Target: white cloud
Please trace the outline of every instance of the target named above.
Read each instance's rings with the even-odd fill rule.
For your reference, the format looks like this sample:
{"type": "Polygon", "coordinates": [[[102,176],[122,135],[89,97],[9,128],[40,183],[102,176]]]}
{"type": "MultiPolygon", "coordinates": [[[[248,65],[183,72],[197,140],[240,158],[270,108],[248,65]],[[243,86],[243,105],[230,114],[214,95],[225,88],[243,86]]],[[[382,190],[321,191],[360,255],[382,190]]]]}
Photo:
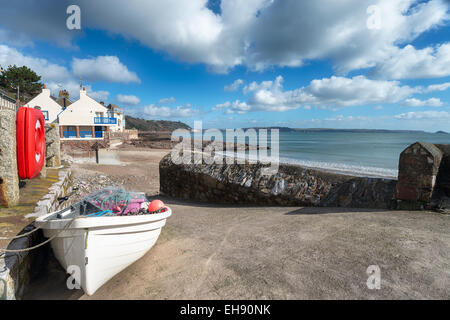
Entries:
{"type": "Polygon", "coordinates": [[[400,101],[409,96],[417,91],[417,89],[406,86],[397,81],[392,81],[372,80],[362,76],[357,76],[350,78],[333,76],[330,78],[326,78],[319,80],[313,80],[308,87],[297,90],[292,93],[293,97],[300,97],[305,100],[312,100],[312,103],[323,105],[334,105],[339,107],[381,103],[395,103],[400,101]]]}
{"type": "MultiPolygon", "coordinates": [[[[70,70],[69,70],[64,66],[51,62],[46,59],[25,55],[16,49],[5,45],[0,45],[0,65],[6,68],[10,65],[24,66],[24,65],[35,71],[39,75],[41,76],[41,80],[51,91],[53,95],[57,95],[60,90],[65,89],[69,92],[71,99],[79,98],[79,89],[80,91],[79,82],[74,77],[70,70]]],[[[85,86],[88,91],[92,92],[91,86],[85,86]]]]}
{"type": "Polygon", "coordinates": [[[250,37],[252,45],[247,54],[251,60],[248,64],[253,65],[258,69],[274,64],[290,66],[299,66],[306,60],[325,58],[331,58],[337,71],[344,72],[352,70],[371,67],[391,56],[397,45],[414,39],[422,33],[444,23],[448,18],[448,3],[438,0],[421,3],[411,0],[393,1],[389,0],[369,1],[293,1],[275,1],[268,9],[263,11],[253,26],[250,37]],[[370,30],[365,26],[368,18],[366,11],[369,5],[376,5],[380,11],[381,25],[380,30],[370,30]],[[276,28],[280,23],[284,24],[282,28],[276,28]],[[416,4],[414,9],[408,10],[411,6],[416,4]]]}
{"type": "MultiPolygon", "coordinates": [[[[10,34],[4,39],[10,44],[17,45],[16,40],[21,38],[25,43],[38,40],[50,41],[66,48],[73,48],[72,39],[83,32],[82,30],[69,30],[66,26],[66,20],[68,16],[66,12],[68,5],[73,4],[73,1],[63,1],[42,0],[40,1],[14,1],[10,2],[2,1],[2,10],[0,10],[0,23],[8,32],[12,30],[14,34],[10,34]]],[[[82,27],[84,26],[82,21],[82,27]]]]}
{"type": "Polygon", "coordinates": [[[264,81],[260,83],[253,82],[243,88],[244,95],[251,93],[251,96],[247,102],[236,101],[233,103],[229,102],[216,106],[215,110],[226,108],[230,112],[234,112],[243,113],[251,111],[277,111],[281,112],[302,107],[306,109],[312,105],[324,108],[336,109],[343,107],[371,104],[392,103],[396,103],[401,101],[420,91],[420,88],[413,88],[402,85],[397,81],[372,80],[362,76],[357,76],[350,78],[333,76],[328,78],[313,80],[308,86],[293,90],[283,91],[283,77],[279,76],[273,81],[264,81]]]}
{"type": "Polygon", "coordinates": [[[134,82],[139,83],[141,82],[136,73],[129,71],[125,65],[121,63],[118,57],[114,56],[99,56],[94,58],[82,59],[74,58],[71,64],[74,76],[90,81],[101,81],[125,83],[129,83],[134,82]]]}
{"type": "Polygon", "coordinates": [[[375,77],[379,78],[398,79],[411,79],[434,78],[445,77],[450,75],[450,42],[436,46],[435,48],[429,47],[419,50],[415,49],[412,45],[408,45],[401,49],[396,48],[390,57],[378,65],[371,74],[375,77]]]}
{"type": "Polygon", "coordinates": [[[445,111],[422,111],[420,112],[411,112],[400,114],[395,116],[396,119],[407,120],[434,120],[439,121],[437,120],[448,121],[450,118],[450,113],[445,111]]]}
{"type": "Polygon", "coordinates": [[[228,101],[222,104],[217,104],[213,109],[213,111],[225,109],[231,106],[231,103],[228,101]]]}
{"type": "Polygon", "coordinates": [[[25,47],[29,46],[33,48],[34,44],[31,39],[27,36],[23,34],[17,33],[15,33],[9,30],[1,29],[0,30],[0,43],[7,43],[15,47],[25,47]]]}
{"type": "Polygon", "coordinates": [[[159,100],[158,103],[159,104],[169,104],[177,102],[175,101],[177,100],[173,97],[169,97],[171,98],[164,98],[159,100]]]}
{"type": "MultiPolygon", "coordinates": [[[[10,65],[26,66],[33,70],[42,77],[41,81],[50,89],[53,95],[57,95],[60,90],[64,89],[68,91],[72,100],[78,99],[79,95],[80,87],[79,81],[72,71],[64,66],[51,62],[46,59],[25,55],[16,49],[5,45],[0,45],[0,65],[6,68],[10,65]]],[[[91,85],[84,85],[89,95],[97,101],[106,101],[109,95],[109,91],[94,91],[91,85]]],[[[112,67],[113,71],[108,75],[121,71],[127,77],[125,70],[127,68],[121,64],[116,57],[112,57],[112,67]]],[[[96,67],[94,62],[92,66],[98,70],[100,65],[106,69],[103,57],[99,57],[101,59],[87,59],[85,60],[94,61],[100,61],[100,64],[96,67]]],[[[123,77],[117,79],[123,80],[123,77]]],[[[102,78],[102,75],[97,76],[102,78]]]]}
{"type": "Polygon", "coordinates": [[[90,97],[99,102],[104,102],[107,100],[110,93],[107,91],[99,90],[101,91],[91,91],[87,89],[87,93],[90,97]]]}
{"type": "MultiPolygon", "coordinates": [[[[252,69],[260,70],[273,65],[284,66],[300,66],[306,61],[317,59],[330,59],[338,71],[344,73],[351,70],[376,66],[386,60],[389,64],[397,55],[405,53],[399,47],[413,40],[426,31],[441,27],[449,20],[447,0],[432,0],[425,2],[417,0],[355,0],[337,1],[323,0],[309,1],[287,0],[280,1],[266,0],[249,0],[245,1],[221,0],[221,15],[217,15],[207,8],[207,0],[153,0],[149,1],[129,0],[125,7],[120,0],[81,0],[77,3],[82,9],[82,28],[93,28],[103,30],[137,40],[148,47],[164,52],[181,61],[206,64],[216,71],[222,72],[239,65],[244,65],[252,69]],[[366,10],[369,5],[377,5],[380,11],[381,29],[371,30],[366,27],[368,16],[366,10]]],[[[0,13],[0,21],[18,34],[27,34],[32,38],[45,39],[67,45],[78,33],[68,31],[65,25],[65,9],[72,1],[62,0],[56,4],[51,0],[42,0],[38,2],[5,2],[0,13]],[[23,19],[16,19],[15,15],[9,14],[12,10],[21,13],[23,19]]]]}
{"type": "Polygon", "coordinates": [[[230,85],[224,87],[224,90],[227,91],[237,91],[244,82],[242,79],[237,79],[230,85]]]}
{"type": "Polygon", "coordinates": [[[28,56],[24,55],[16,49],[5,45],[0,45],[0,65],[4,68],[8,67],[9,65],[26,66],[35,71],[39,75],[46,81],[53,81],[57,82],[66,80],[68,75],[70,74],[69,70],[65,67],[54,63],[52,63],[45,59],[28,56]]]}
{"type": "Polygon", "coordinates": [[[190,105],[186,106],[178,106],[174,108],[162,106],[157,106],[152,104],[152,105],[145,106],[142,110],[142,113],[153,118],[158,118],[156,119],[165,118],[185,118],[193,116],[198,114],[198,110],[193,109],[190,105]]]}
{"type": "Polygon", "coordinates": [[[426,88],[425,92],[443,91],[448,90],[446,89],[450,88],[450,82],[448,82],[446,83],[438,84],[434,85],[430,85],[426,88]]]}
{"type": "Polygon", "coordinates": [[[411,99],[406,99],[402,105],[404,106],[413,107],[426,107],[424,106],[433,107],[439,107],[443,106],[443,105],[442,101],[438,98],[432,98],[425,100],[421,100],[414,98],[409,98],[411,99]]]}
{"type": "MultiPolygon", "coordinates": [[[[80,84],[76,81],[69,78],[62,82],[57,82],[51,81],[45,82],[47,88],[51,90],[51,93],[55,96],[57,96],[59,91],[63,89],[67,90],[69,92],[70,98],[73,102],[79,98],[80,90],[80,84]]],[[[99,91],[94,91],[91,85],[83,85],[84,86],[88,95],[99,102],[102,101],[106,102],[110,94],[108,91],[101,90],[99,91]]]]}
{"type": "Polygon", "coordinates": [[[137,105],[140,103],[140,99],[137,96],[133,95],[128,95],[118,94],[116,98],[118,102],[124,104],[124,105],[133,106],[137,105]]]}
{"type": "Polygon", "coordinates": [[[326,118],[323,120],[328,121],[340,121],[338,122],[345,121],[364,121],[371,120],[372,118],[364,116],[347,116],[340,115],[330,118],[326,118]]]}

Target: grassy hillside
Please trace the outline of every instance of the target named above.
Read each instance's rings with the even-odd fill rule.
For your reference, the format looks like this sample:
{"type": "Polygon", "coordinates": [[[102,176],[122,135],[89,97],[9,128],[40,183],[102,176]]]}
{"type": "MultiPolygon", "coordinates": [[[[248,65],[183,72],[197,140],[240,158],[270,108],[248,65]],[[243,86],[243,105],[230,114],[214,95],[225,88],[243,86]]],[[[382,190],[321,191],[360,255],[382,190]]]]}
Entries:
{"type": "Polygon", "coordinates": [[[137,129],[140,131],[173,131],[177,129],[186,129],[190,131],[191,127],[182,122],[178,121],[177,122],[173,121],[159,120],[148,120],[132,117],[127,115],[125,116],[126,122],[126,129],[137,129]]]}

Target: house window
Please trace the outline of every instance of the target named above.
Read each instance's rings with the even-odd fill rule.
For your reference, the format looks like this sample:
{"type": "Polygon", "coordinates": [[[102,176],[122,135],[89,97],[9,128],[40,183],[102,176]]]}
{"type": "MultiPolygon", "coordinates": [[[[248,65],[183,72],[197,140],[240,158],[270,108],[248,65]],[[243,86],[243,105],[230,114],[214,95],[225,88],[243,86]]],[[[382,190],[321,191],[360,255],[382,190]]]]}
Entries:
{"type": "Polygon", "coordinates": [[[76,127],[74,126],[63,126],[63,137],[66,138],[76,138],[76,127]]]}
{"type": "Polygon", "coordinates": [[[49,116],[48,111],[40,111],[43,113],[44,117],[45,120],[49,120],[49,116]]]}

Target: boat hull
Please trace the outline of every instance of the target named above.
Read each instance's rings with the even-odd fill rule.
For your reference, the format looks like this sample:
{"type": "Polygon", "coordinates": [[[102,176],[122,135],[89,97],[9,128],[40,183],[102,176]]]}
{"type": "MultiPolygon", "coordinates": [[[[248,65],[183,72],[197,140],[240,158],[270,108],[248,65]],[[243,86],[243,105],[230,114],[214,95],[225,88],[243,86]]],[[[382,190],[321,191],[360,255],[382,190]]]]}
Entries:
{"type": "Polygon", "coordinates": [[[58,221],[45,221],[45,216],[36,220],[36,225],[43,228],[45,236],[49,238],[60,232],[50,243],[57,259],[64,268],[81,287],[87,295],[92,295],[104,284],[115,275],[123,270],[147,253],[156,242],[167,219],[172,214],[170,209],[166,212],[153,215],[135,216],[84,218],[75,220],[67,230],[61,231],[70,219],[58,221]]]}

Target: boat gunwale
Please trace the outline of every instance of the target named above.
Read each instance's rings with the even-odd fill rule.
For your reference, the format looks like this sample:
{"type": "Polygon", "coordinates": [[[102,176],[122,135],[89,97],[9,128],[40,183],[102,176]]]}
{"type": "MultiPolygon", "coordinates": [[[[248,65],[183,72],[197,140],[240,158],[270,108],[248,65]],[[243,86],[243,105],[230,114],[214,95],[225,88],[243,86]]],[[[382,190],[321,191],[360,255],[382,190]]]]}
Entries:
{"type": "MultiPolygon", "coordinates": [[[[162,213],[141,215],[121,216],[94,217],[82,216],[74,220],[67,230],[93,228],[99,228],[116,227],[151,223],[166,219],[170,217],[172,213],[171,209],[167,207],[168,211],[162,213]]],[[[35,221],[35,225],[43,229],[63,229],[72,219],[60,219],[44,220],[58,212],[53,212],[36,219],[35,221]]]]}

